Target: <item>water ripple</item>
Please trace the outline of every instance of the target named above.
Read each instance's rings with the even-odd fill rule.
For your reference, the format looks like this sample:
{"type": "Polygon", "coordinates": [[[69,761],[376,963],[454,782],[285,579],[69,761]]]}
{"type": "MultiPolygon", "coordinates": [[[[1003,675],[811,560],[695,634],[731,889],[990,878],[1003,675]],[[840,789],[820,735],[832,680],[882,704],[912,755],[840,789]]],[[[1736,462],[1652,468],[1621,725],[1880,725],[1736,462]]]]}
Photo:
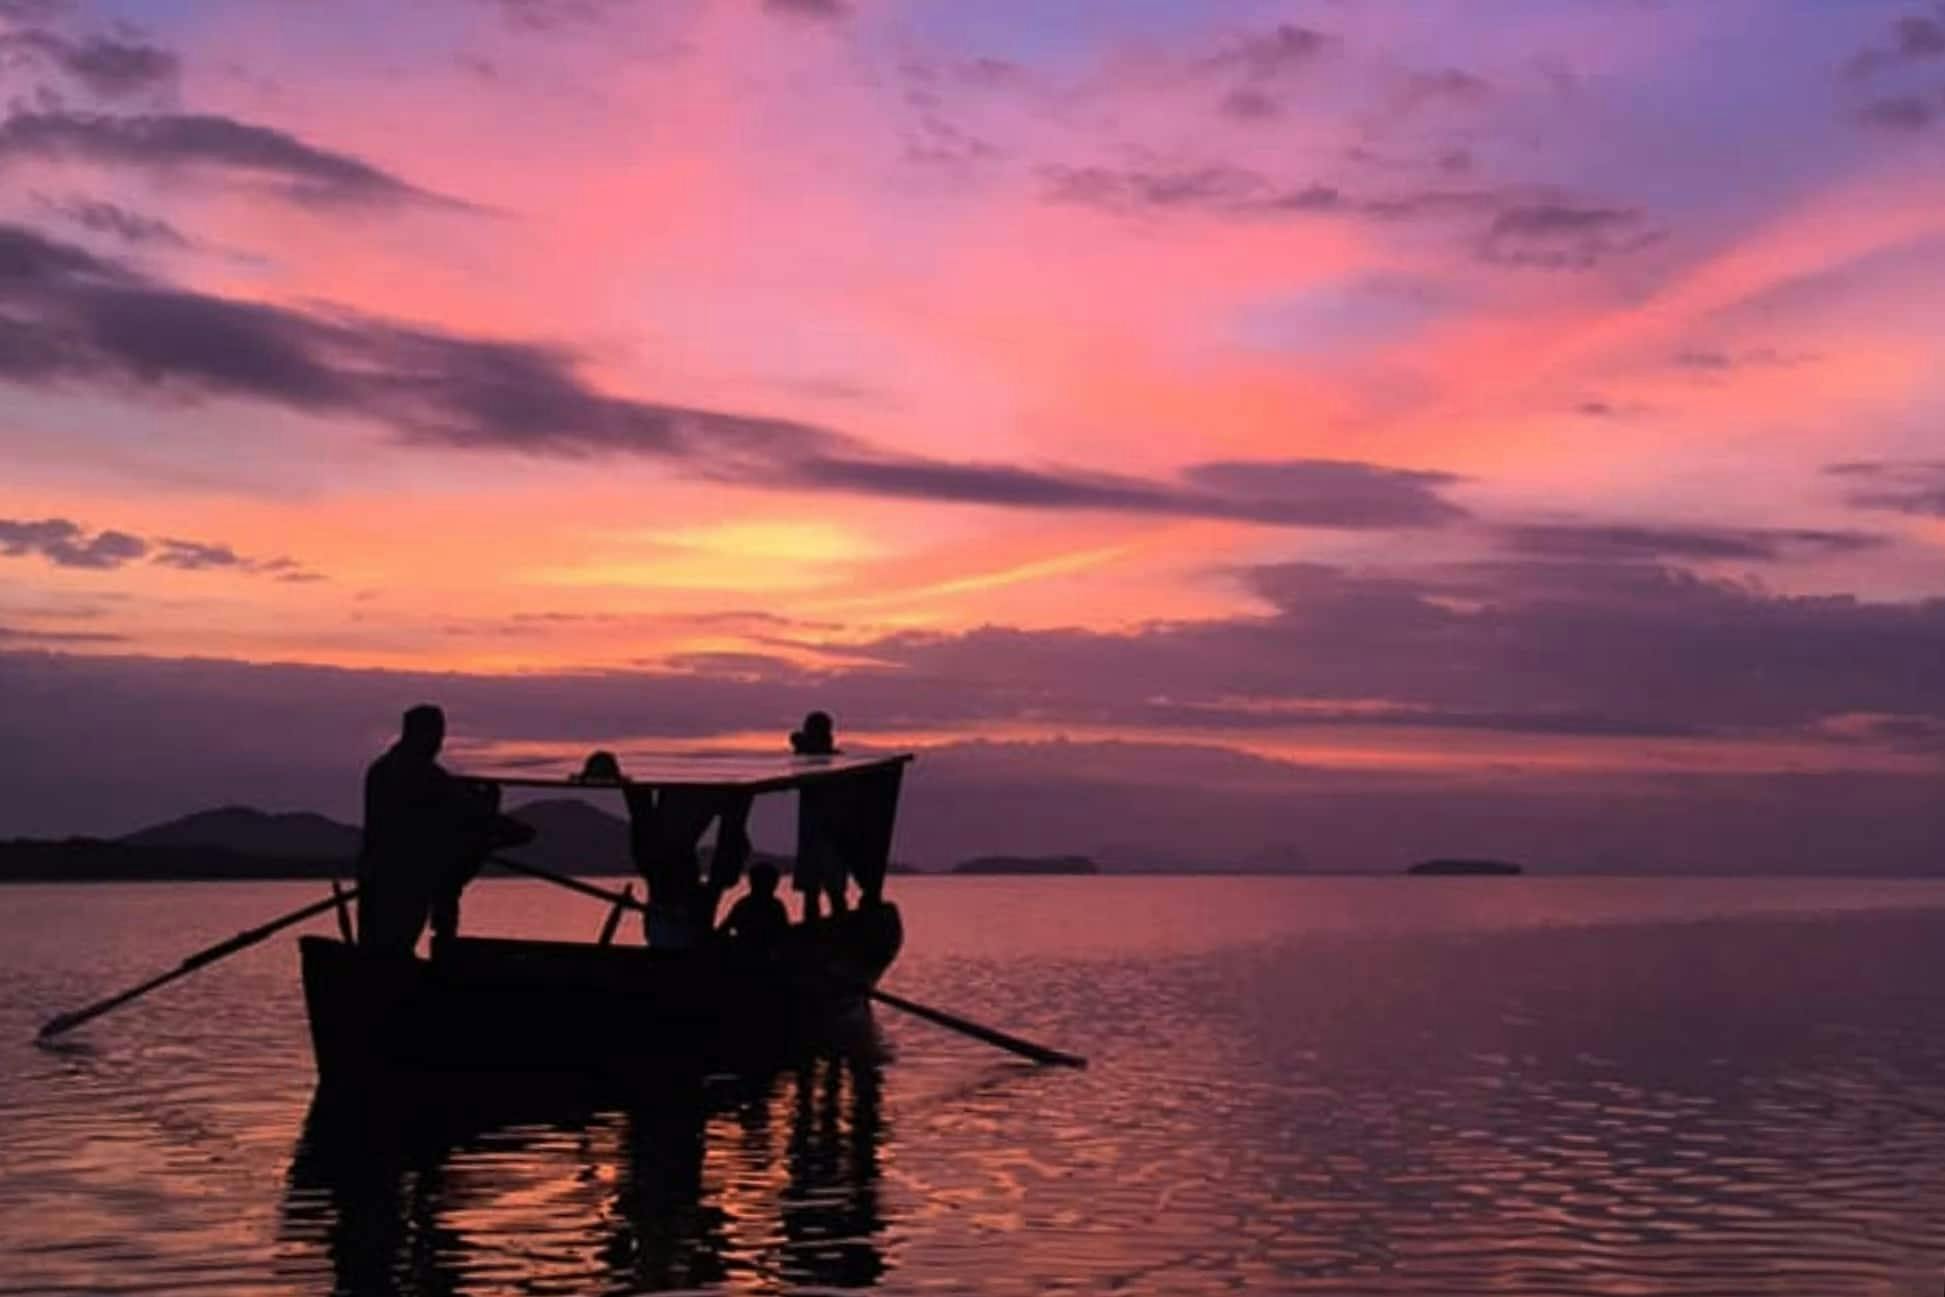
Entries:
{"type": "MultiPolygon", "coordinates": [[[[916,1293],[1747,1294],[1937,1294],[1945,1267],[1945,996],[1937,975],[1945,891],[1743,883],[1690,889],[1661,880],[1487,891],[1358,880],[912,881],[904,891],[913,947],[894,977],[900,989],[1091,1055],[1086,1073],[1032,1069],[920,1024],[884,1021],[889,1058],[824,1058],[765,1077],[720,1077],[616,1107],[386,1122],[315,1110],[291,947],[272,943],[178,985],[54,1050],[26,1045],[37,1017],[168,965],[184,951],[309,897],[302,886],[14,889],[0,929],[0,1295],[80,1292],[525,1294],[889,1289],[916,1293]]],[[[468,919],[584,937],[589,912],[550,893],[494,882],[469,901],[468,919]]]]}

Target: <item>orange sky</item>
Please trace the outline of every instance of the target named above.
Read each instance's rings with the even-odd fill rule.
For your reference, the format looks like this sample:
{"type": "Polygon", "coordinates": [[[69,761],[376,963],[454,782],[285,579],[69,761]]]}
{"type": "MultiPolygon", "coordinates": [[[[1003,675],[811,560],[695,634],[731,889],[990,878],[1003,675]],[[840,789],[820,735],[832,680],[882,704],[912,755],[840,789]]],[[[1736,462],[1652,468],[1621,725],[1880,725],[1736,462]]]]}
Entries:
{"type": "MultiPolygon", "coordinates": [[[[0,648],[466,672],[704,671],[696,654],[765,656],[812,673],[858,669],[891,641],[992,628],[1144,638],[1157,626],[1282,624],[1305,609],[1264,589],[1290,563],[1421,583],[1495,570],[1490,593],[1436,594],[1447,610],[1552,605],[1502,567],[1558,559],[1671,571],[1771,602],[1829,598],[1910,611],[1945,592],[1945,368],[1936,363],[1945,243],[1945,76],[1924,5],[1757,2],[1680,9],[1530,3],[1300,4],[964,5],[857,3],[263,6],[102,4],[0,36],[13,117],[0,127],[0,218],[52,266],[67,247],[93,260],[0,285],[0,317],[60,353],[52,362],[0,348],[0,648]],[[103,40],[152,52],[117,76],[94,72],[81,54],[103,40]],[[207,312],[260,308],[240,336],[195,335],[207,312]],[[162,562],[169,539],[220,548],[222,559],[162,562]],[[73,550],[107,531],[137,539],[138,555],[73,550]],[[673,447],[642,421],[672,407],[673,447]]],[[[1489,741],[1397,729],[1380,747],[1416,764],[1513,749],[1536,761],[1658,760],[1637,738],[1523,737],[1519,725],[1489,741]]],[[[1754,770],[1812,745],[1818,766],[1933,760],[1873,741],[1859,758],[1801,719],[1684,738],[1754,770]]],[[[1156,733],[1051,695],[983,722],[1004,733],[1156,733]]],[[[1367,737],[1303,725],[1271,738],[1212,726],[1200,740],[1367,761],[1367,737]]],[[[1250,697],[1300,701],[1344,692],[1235,664],[1250,697]]],[[[1927,677],[1871,714],[1930,716],[1942,694],[1927,677]]]]}

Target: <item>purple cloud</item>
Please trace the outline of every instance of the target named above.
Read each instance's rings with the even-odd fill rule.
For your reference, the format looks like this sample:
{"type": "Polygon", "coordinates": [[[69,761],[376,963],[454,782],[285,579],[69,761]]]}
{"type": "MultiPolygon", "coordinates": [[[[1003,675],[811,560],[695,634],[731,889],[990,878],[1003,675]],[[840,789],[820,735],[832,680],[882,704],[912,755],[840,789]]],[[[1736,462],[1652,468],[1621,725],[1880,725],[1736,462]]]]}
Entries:
{"type": "Polygon", "coordinates": [[[609,396],[579,377],[573,356],[542,344],[475,339],[347,313],[304,311],[181,290],[119,264],[23,228],[0,226],[0,380],[38,384],[86,382],[200,396],[241,397],[378,421],[415,444],[564,457],[627,453],[670,459],[719,481],[1033,509],[1069,508],[1252,521],[1273,525],[1376,527],[1434,525],[1463,515],[1436,495],[1449,476],[1368,465],[1316,462],[1198,466],[1178,481],[1157,481],[1068,469],[953,462],[884,453],[839,433],[801,423],[609,396]]]}
{"type": "Polygon", "coordinates": [[[124,532],[109,530],[91,533],[72,521],[60,517],[36,520],[0,519],[0,554],[10,557],[37,556],[57,566],[92,569],[112,569],[142,557],[149,551],[146,542],[124,532]]]}
{"type": "Polygon", "coordinates": [[[259,559],[243,556],[227,545],[170,538],[146,540],[118,530],[106,529],[94,532],[64,517],[36,520],[0,519],[0,554],[9,557],[37,556],[57,566],[103,570],[118,568],[145,558],[153,564],[191,571],[222,569],[272,576],[280,580],[323,580],[292,558],[259,559]]]}
{"type": "Polygon", "coordinates": [[[1587,269],[1605,260],[1639,251],[1665,238],[1665,232],[1649,226],[1642,212],[1627,209],[1546,202],[1504,208],[1495,215],[1476,247],[1479,258],[1495,264],[1560,269],[1587,269]]]}
{"type": "Polygon", "coordinates": [[[100,99],[120,99],[174,85],[180,71],[180,60],[174,53],[139,41],[109,36],[96,36],[80,41],[43,29],[29,28],[0,35],[0,56],[13,51],[55,67],[100,99]]]}
{"type": "Polygon", "coordinates": [[[1474,103],[1490,98],[1493,93],[1491,83],[1481,77],[1458,68],[1445,68],[1440,70],[1413,74],[1408,81],[1408,92],[1414,100],[1443,99],[1474,103]]]}
{"type": "Polygon", "coordinates": [[[1885,545],[1887,538],[1872,533],[1805,529],[1755,529],[1572,524],[1534,524],[1501,528],[1500,535],[1513,552],[1534,557],[1614,562],[1742,560],[1771,562],[1794,557],[1856,552],[1885,545]]]}
{"type": "Polygon", "coordinates": [[[1945,57],[1945,20],[1927,15],[1904,15],[1893,21],[1889,47],[1870,47],[1853,56],[1845,65],[1848,75],[1860,79],[1945,57]]]}
{"type": "Polygon", "coordinates": [[[1237,75],[1253,81],[1273,81],[1308,66],[1330,51],[1337,43],[1335,38],[1319,30],[1285,22],[1267,30],[1243,35],[1203,62],[1205,70],[1237,75]]]}
{"type": "Polygon", "coordinates": [[[1287,526],[1369,528],[1437,526],[1464,517],[1464,511],[1436,493],[1459,479],[1450,475],[1341,461],[1230,462],[1190,466],[1178,483],[1001,465],[958,464],[915,459],[815,457],[788,466],[788,480],[796,484],[857,490],[880,495],[1028,508],[1095,510],[1126,513],[1209,517],[1287,526]]]}
{"type": "Polygon", "coordinates": [[[129,642],[129,637],[120,633],[91,631],[66,631],[16,627],[0,625],[0,644],[11,646],[46,646],[53,647],[96,646],[129,642]]]}
{"type": "Polygon", "coordinates": [[[118,239],[129,244],[181,248],[189,246],[190,240],[167,221],[140,213],[112,202],[76,196],[56,200],[37,194],[34,201],[40,209],[58,216],[89,232],[118,239]]]}
{"type": "Polygon", "coordinates": [[[1212,163],[1161,170],[1045,165],[1038,170],[1042,196],[1047,202],[1093,207],[1124,215],[1204,214],[1254,220],[1309,216],[1331,216],[1380,221],[1487,218],[1472,246],[1476,256],[1493,264],[1558,269],[1583,269],[1648,248],[1668,237],[1640,211],[1581,203],[1529,189],[1414,189],[1388,195],[1360,196],[1326,183],[1282,184],[1255,170],[1212,163]]]}
{"type": "Polygon", "coordinates": [[[1678,367],[1708,373],[1718,373],[1747,368],[1786,368],[1812,362],[1817,358],[1811,353],[1787,353],[1772,347],[1757,347],[1736,352],[1715,348],[1691,348],[1676,353],[1671,360],[1678,367]]]}
{"type": "Polygon", "coordinates": [[[1152,735],[1222,732],[1245,736],[1322,726],[1518,732],[1601,741],[1630,736],[1787,738],[1828,745],[1834,763],[1858,745],[1932,752],[1945,728],[1945,601],[1907,605],[1781,597],[1642,564],[1508,562],[1386,574],[1289,563],[1247,572],[1269,613],[1112,633],[986,628],[954,635],[900,634],[858,647],[873,667],[815,670],[764,654],[700,655],[644,671],[489,676],[0,652],[0,696],[29,700],[0,719],[0,823],[15,832],[105,831],[227,800],[355,813],[357,769],[385,743],[403,705],[433,697],[455,720],[455,765],[469,764],[475,739],[595,746],[622,736],[677,747],[712,735],[785,728],[810,705],[831,708],[850,731],[981,728],[1011,722],[1125,728],[1119,743],[955,743],[927,756],[908,803],[903,851],[929,860],[1000,849],[1095,851],[1116,863],[1235,863],[1302,830],[1303,855],[1315,866],[1394,868],[1412,858],[1465,848],[1547,862],[1720,868],[1722,835],[1734,834],[1738,864],[1779,868],[1935,868],[1945,829],[1933,774],[1564,773],[1521,766],[1399,773],[1291,765],[1152,735]],[[1875,826],[1868,840],[1832,857],[1862,815],[1875,826]],[[126,822],[102,823],[104,805],[126,822]]]}
{"type": "Polygon", "coordinates": [[[451,207],[464,205],[416,187],[360,159],[311,145],[283,131],[213,114],[112,115],[54,111],[18,112],[0,124],[0,163],[24,160],[78,161],[152,171],[203,171],[269,186],[272,191],[295,202],[312,205],[427,203],[451,207]]]}
{"type": "Polygon", "coordinates": [[[1866,125],[1892,131],[1909,133],[1924,130],[1939,117],[1939,110],[1931,100],[1915,94],[1906,94],[1886,97],[1872,101],[1858,111],[1857,120],[1866,125]]]}
{"type": "Polygon", "coordinates": [[[1924,516],[1945,518],[1945,461],[1858,461],[1829,465],[1825,473],[1848,483],[1847,502],[1855,507],[1924,516]]]}
{"type": "Polygon", "coordinates": [[[771,12],[792,17],[824,21],[830,21],[846,17],[849,12],[849,5],[843,0],[763,0],[764,8],[771,12]]]}

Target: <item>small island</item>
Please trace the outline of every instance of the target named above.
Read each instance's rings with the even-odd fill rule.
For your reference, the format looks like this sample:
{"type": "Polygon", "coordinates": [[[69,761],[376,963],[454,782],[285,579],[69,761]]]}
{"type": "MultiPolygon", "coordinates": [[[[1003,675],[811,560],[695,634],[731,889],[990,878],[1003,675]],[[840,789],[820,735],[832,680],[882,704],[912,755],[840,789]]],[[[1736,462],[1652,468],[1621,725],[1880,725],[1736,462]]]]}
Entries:
{"type": "Polygon", "coordinates": [[[1517,876],[1525,872],[1521,864],[1489,859],[1438,858],[1421,862],[1410,867],[1406,873],[1415,876],[1517,876]]]}
{"type": "Polygon", "coordinates": [[[1075,855],[1039,857],[983,856],[960,862],[949,871],[956,875],[1092,875],[1101,873],[1097,864],[1088,857],[1075,855]]]}

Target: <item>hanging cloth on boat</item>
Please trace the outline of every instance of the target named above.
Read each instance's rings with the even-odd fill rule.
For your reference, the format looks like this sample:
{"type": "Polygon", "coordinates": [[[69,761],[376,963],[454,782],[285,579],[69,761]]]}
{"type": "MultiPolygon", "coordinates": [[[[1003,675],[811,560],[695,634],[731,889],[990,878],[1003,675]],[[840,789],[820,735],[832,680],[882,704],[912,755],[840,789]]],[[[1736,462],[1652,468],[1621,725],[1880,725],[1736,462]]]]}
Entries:
{"type": "Polygon", "coordinates": [[[648,912],[645,919],[651,945],[680,947],[696,944],[707,931],[703,896],[697,845],[711,821],[725,810],[726,795],[718,790],[675,787],[657,790],[633,785],[625,791],[630,813],[631,854],[648,888],[648,912]]]}
{"type": "Polygon", "coordinates": [[[894,764],[808,783],[800,792],[797,855],[792,888],[803,894],[820,893],[841,899],[848,878],[856,880],[866,902],[874,903],[882,897],[903,766],[894,764]]]}
{"type": "Polygon", "coordinates": [[[846,805],[839,838],[839,853],[847,872],[857,881],[865,903],[874,904],[881,899],[888,868],[903,766],[895,764],[861,772],[844,780],[846,805]]]}
{"type": "Polygon", "coordinates": [[[727,793],[720,798],[718,831],[708,873],[707,888],[717,899],[740,880],[752,851],[752,844],[747,831],[747,821],[752,808],[752,795],[727,793]]]}
{"type": "Polygon", "coordinates": [[[806,897],[828,895],[841,902],[845,885],[845,871],[838,842],[844,811],[840,780],[825,779],[803,786],[799,792],[796,853],[792,873],[792,889],[806,897]]]}

